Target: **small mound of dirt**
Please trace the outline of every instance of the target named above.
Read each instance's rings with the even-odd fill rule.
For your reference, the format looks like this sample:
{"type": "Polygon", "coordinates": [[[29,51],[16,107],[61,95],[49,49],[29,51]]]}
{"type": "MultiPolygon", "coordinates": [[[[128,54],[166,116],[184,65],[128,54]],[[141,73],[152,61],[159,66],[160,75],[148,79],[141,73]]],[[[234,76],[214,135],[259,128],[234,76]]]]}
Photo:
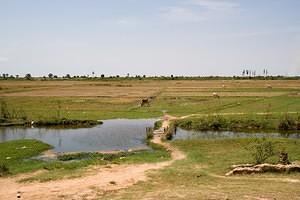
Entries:
{"type": "Polygon", "coordinates": [[[286,165],[280,164],[273,165],[275,164],[270,164],[264,163],[266,164],[253,165],[249,164],[241,165],[233,165],[232,167],[233,169],[227,173],[226,172],[226,176],[228,176],[240,174],[251,174],[256,173],[275,172],[279,173],[288,172],[286,173],[293,172],[300,172],[300,165],[296,164],[290,164],[286,165]]]}

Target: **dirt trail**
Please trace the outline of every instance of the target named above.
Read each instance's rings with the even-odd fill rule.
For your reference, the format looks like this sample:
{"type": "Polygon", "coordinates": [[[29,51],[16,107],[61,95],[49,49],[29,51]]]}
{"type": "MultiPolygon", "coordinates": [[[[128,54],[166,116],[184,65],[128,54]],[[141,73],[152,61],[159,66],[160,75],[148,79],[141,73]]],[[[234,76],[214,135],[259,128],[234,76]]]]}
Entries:
{"type": "MultiPolygon", "coordinates": [[[[85,176],[78,178],[53,181],[42,183],[37,182],[29,183],[18,183],[17,181],[25,177],[22,175],[10,178],[0,178],[0,199],[16,199],[17,193],[19,190],[21,193],[22,200],[38,200],[42,199],[45,200],[68,199],[92,199],[96,198],[97,194],[105,191],[116,190],[128,187],[138,182],[147,180],[147,171],[161,169],[171,165],[174,161],[183,159],[187,156],[182,152],[168,143],[162,142],[161,139],[162,132],[154,135],[153,142],[161,145],[171,152],[171,160],[158,163],[153,163],[134,165],[114,165],[107,167],[95,167],[90,169],[85,176]]],[[[165,116],[163,122],[162,129],[169,127],[170,118],[169,116],[165,116]]]]}
{"type": "MultiPolygon", "coordinates": [[[[245,113],[242,112],[238,113],[217,113],[203,114],[197,113],[199,114],[191,114],[179,117],[171,117],[174,119],[184,119],[192,117],[207,117],[213,115],[225,116],[238,115],[247,115],[250,113],[245,113]]],[[[251,113],[253,114],[258,115],[262,115],[279,114],[296,114],[299,112],[260,112],[256,113],[251,113]]]]}

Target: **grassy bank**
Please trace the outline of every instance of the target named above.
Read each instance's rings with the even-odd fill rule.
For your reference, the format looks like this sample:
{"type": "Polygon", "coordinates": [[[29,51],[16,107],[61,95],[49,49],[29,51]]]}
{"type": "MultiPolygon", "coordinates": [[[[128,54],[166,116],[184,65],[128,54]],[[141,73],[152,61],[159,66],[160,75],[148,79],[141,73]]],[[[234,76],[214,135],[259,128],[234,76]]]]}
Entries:
{"type": "Polygon", "coordinates": [[[17,140],[13,141],[10,141],[2,143],[0,143],[0,165],[5,166],[7,170],[0,171],[0,176],[3,175],[14,174],[28,171],[40,168],[43,166],[43,162],[41,161],[30,160],[31,157],[39,155],[42,152],[51,148],[51,146],[49,145],[36,140],[17,140]]]}
{"type": "Polygon", "coordinates": [[[49,145],[36,140],[17,140],[1,143],[0,144],[0,171],[0,176],[14,175],[19,173],[30,172],[42,169],[46,171],[23,180],[24,181],[31,181],[35,180],[42,181],[46,181],[58,179],[65,177],[66,178],[70,178],[83,175],[87,166],[94,165],[105,165],[113,163],[118,164],[127,163],[125,164],[158,162],[170,159],[170,154],[165,149],[158,145],[150,143],[152,150],[144,150],[129,152],[123,152],[112,154],[90,153],[82,153],[58,156],[58,160],[50,161],[45,161],[30,159],[31,157],[39,155],[42,152],[51,148],[49,145]]]}
{"type": "Polygon", "coordinates": [[[289,115],[283,114],[285,115],[279,115],[275,116],[271,115],[257,116],[258,115],[253,116],[249,115],[245,116],[244,115],[240,116],[241,115],[235,116],[231,116],[211,115],[203,117],[194,117],[178,120],[176,120],[175,125],[179,127],[187,130],[206,131],[212,130],[213,131],[248,131],[252,132],[259,131],[296,131],[300,130],[300,115],[289,115]]]}
{"type": "Polygon", "coordinates": [[[47,120],[33,121],[31,124],[32,126],[37,127],[49,127],[66,128],[86,128],[95,126],[103,123],[102,121],[92,120],[80,120],[62,119],[55,119],[53,120],[47,120]]]}
{"type": "Polygon", "coordinates": [[[4,120],[0,123],[0,127],[13,127],[11,126],[18,127],[28,127],[47,128],[87,128],[102,124],[104,123],[102,121],[94,120],[82,120],[62,119],[52,119],[36,121],[26,121],[15,119],[11,119],[13,120],[7,119],[9,120],[4,120]]]}
{"type": "MultiPolygon", "coordinates": [[[[234,164],[250,163],[254,162],[250,152],[245,148],[255,140],[251,139],[227,139],[225,140],[175,140],[170,143],[176,146],[187,154],[187,159],[175,163],[171,166],[156,173],[151,174],[151,181],[140,183],[134,186],[124,190],[112,193],[105,193],[98,199],[141,199],[145,198],[154,199],[257,199],[261,198],[270,199],[296,199],[300,194],[298,182],[286,182],[285,179],[295,179],[300,180],[300,174],[295,173],[287,174],[277,174],[247,175],[232,177],[225,177],[224,174],[229,171],[230,166],[234,164]]],[[[300,151],[299,147],[300,141],[288,139],[267,139],[274,144],[276,153],[281,149],[285,149],[289,154],[290,160],[294,162],[300,162],[300,151]]],[[[266,161],[268,162],[275,163],[279,160],[277,153],[266,161]]]]}

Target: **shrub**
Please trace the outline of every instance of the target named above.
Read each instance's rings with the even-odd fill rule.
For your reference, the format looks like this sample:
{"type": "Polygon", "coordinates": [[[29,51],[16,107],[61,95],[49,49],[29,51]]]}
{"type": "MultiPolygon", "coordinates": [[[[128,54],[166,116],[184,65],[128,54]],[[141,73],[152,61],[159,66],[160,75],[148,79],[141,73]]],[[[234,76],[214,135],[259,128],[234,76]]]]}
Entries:
{"type": "Polygon", "coordinates": [[[297,129],[297,125],[295,121],[295,120],[292,119],[287,116],[285,118],[281,119],[278,125],[278,129],[281,130],[285,130],[283,131],[289,130],[293,130],[297,129]]]}
{"type": "Polygon", "coordinates": [[[171,132],[167,132],[165,135],[165,139],[168,140],[172,140],[173,136],[173,133],[171,132]]]}
{"type": "Polygon", "coordinates": [[[9,168],[4,164],[0,164],[0,177],[3,176],[7,175],[8,173],[9,175],[9,168]]]}
{"type": "Polygon", "coordinates": [[[154,135],[152,131],[150,131],[146,133],[146,139],[149,140],[153,139],[154,135]]]}
{"type": "Polygon", "coordinates": [[[255,141],[249,145],[246,149],[249,150],[256,164],[260,164],[264,162],[269,158],[274,155],[274,146],[272,142],[268,141],[264,138],[262,139],[255,139],[255,141]]]}
{"type": "Polygon", "coordinates": [[[192,125],[193,125],[191,120],[186,120],[178,122],[177,121],[178,126],[183,128],[188,129],[186,130],[192,129],[192,125]]]}
{"type": "Polygon", "coordinates": [[[158,120],[160,121],[156,121],[154,124],[154,128],[155,130],[160,128],[162,125],[162,120],[158,120]]]}
{"type": "Polygon", "coordinates": [[[225,119],[219,116],[217,116],[213,117],[213,118],[209,120],[209,126],[211,130],[216,130],[214,131],[226,129],[227,128],[227,124],[225,119]]]}

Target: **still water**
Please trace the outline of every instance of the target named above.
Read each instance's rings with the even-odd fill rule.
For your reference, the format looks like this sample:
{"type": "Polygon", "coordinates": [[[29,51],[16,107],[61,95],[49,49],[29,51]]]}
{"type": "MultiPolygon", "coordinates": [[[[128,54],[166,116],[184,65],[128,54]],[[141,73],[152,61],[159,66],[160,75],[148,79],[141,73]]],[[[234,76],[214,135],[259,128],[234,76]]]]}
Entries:
{"type": "Polygon", "coordinates": [[[19,139],[35,139],[40,140],[53,146],[55,152],[77,152],[100,151],[125,150],[132,149],[145,149],[150,148],[145,144],[146,127],[153,127],[155,119],[140,119],[136,120],[124,119],[115,119],[113,120],[104,120],[102,125],[91,128],[69,129],[56,129],[34,128],[15,128],[9,127],[0,129],[0,142],[19,139]]]}
{"type": "Polygon", "coordinates": [[[233,132],[229,131],[222,131],[218,132],[210,131],[197,131],[185,130],[178,128],[173,138],[176,139],[224,139],[229,138],[227,139],[234,138],[283,138],[287,138],[300,139],[300,133],[265,133],[261,132],[255,133],[233,132]]]}

